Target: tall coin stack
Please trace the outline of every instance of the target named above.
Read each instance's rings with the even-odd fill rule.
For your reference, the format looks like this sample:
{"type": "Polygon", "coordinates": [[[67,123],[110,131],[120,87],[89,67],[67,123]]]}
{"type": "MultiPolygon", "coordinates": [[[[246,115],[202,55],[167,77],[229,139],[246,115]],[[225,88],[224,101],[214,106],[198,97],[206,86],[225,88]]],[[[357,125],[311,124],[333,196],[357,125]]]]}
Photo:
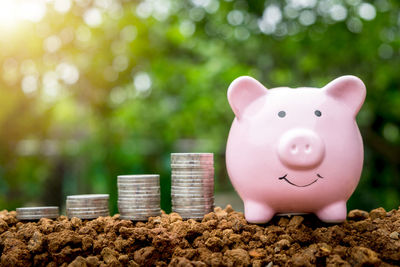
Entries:
{"type": "Polygon", "coordinates": [[[148,175],[122,175],[118,176],[118,209],[120,214],[120,218],[122,219],[138,221],[146,221],[150,217],[159,216],[161,212],[160,205],[160,176],[157,174],[150,174],[148,175]]]}
{"type": "Polygon", "coordinates": [[[180,214],[183,219],[194,219],[198,220],[202,219],[204,215],[212,211],[214,207],[214,180],[213,153],[171,153],[171,168],[172,172],[171,179],[171,187],[172,211],[180,214]]]}
{"type": "Polygon", "coordinates": [[[59,215],[59,207],[55,206],[50,206],[46,207],[28,207],[18,208],[16,209],[17,215],[18,216],[16,216],[18,220],[38,220],[42,218],[56,219],[59,215]]]}
{"type": "Polygon", "coordinates": [[[66,205],[66,212],[68,218],[76,217],[82,219],[93,219],[97,218],[101,216],[104,217],[109,216],[109,194],[87,194],[85,195],[75,195],[67,196],[66,205]]]}

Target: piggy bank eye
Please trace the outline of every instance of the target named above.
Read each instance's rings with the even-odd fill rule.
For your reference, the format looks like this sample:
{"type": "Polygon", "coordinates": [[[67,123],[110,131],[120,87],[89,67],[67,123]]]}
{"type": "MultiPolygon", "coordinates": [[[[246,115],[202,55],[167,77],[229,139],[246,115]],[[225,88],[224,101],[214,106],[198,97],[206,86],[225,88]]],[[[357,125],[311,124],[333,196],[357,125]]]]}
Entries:
{"type": "Polygon", "coordinates": [[[317,110],[315,110],[314,114],[318,117],[320,117],[322,115],[321,111],[317,110]]]}
{"type": "Polygon", "coordinates": [[[286,112],[284,111],[279,111],[278,114],[279,117],[282,118],[286,116],[286,112]]]}

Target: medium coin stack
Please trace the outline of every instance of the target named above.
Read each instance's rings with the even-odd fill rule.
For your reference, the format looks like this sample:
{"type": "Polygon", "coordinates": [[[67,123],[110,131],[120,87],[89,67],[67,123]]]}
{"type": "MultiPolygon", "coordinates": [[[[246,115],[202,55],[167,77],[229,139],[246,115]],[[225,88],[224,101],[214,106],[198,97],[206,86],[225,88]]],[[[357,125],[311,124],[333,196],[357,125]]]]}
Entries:
{"type": "Polygon", "coordinates": [[[87,194],[85,195],[75,195],[67,196],[66,205],[66,212],[68,218],[76,217],[82,219],[93,219],[97,218],[101,216],[104,217],[109,216],[109,194],[87,194]]]}
{"type": "Polygon", "coordinates": [[[20,220],[38,220],[42,218],[46,218],[53,219],[57,218],[59,215],[59,207],[55,206],[49,206],[47,207],[28,207],[18,208],[16,209],[17,215],[17,219],[20,220]]]}
{"type": "Polygon", "coordinates": [[[180,214],[183,219],[202,219],[204,215],[212,211],[214,207],[214,178],[213,153],[171,153],[171,168],[172,172],[171,179],[171,187],[172,211],[180,214]]]}
{"type": "Polygon", "coordinates": [[[118,207],[121,219],[140,221],[146,221],[150,217],[158,216],[161,214],[160,203],[160,176],[157,174],[150,174],[148,175],[122,175],[118,176],[118,207]]]}

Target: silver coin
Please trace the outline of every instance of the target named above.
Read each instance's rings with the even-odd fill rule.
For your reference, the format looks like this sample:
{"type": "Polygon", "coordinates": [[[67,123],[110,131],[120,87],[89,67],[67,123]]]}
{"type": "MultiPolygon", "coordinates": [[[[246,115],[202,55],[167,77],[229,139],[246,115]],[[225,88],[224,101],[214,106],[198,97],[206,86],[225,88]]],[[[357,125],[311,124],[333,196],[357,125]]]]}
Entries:
{"type": "Polygon", "coordinates": [[[191,198],[188,200],[185,198],[176,197],[172,199],[173,203],[175,200],[175,202],[179,202],[184,201],[184,202],[189,201],[191,203],[200,203],[205,202],[214,201],[214,197],[205,198],[203,197],[195,197],[191,198]]]}
{"type": "Polygon", "coordinates": [[[209,181],[213,181],[214,179],[214,174],[172,174],[171,177],[171,181],[174,180],[185,180],[204,181],[202,180],[209,181]]]}
{"type": "Polygon", "coordinates": [[[83,220],[86,219],[90,220],[99,218],[100,217],[107,217],[110,215],[106,214],[101,214],[103,215],[83,215],[71,216],[67,218],[71,219],[75,217],[83,220]]]}
{"type": "Polygon", "coordinates": [[[145,199],[160,198],[160,193],[156,193],[150,194],[151,193],[145,194],[131,193],[127,193],[123,192],[121,193],[119,193],[118,196],[125,197],[129,197],[141,199],[145,199]]]}
{"type": "Polygon", "coordinates": [[[184,206],[190,207],[193,206],[210,206],[214,205],[214,200],[209,200],[202,202],[196,201],[198,202],[190,202],[190,200],[176,200],[176,199],[172,201],[172,206],[179,206],[177,207],[184,206]]]}
{"type": "Polygon", "coordinates": [[[151,195],[160,194],[160,190],[118,190],[118,195],[151,195]]]}
{"type": "Polygon", "coordinates": [[[105,206],[101,207],[67,207],[66,209],[71,212],[72,210],[72,212],[77,211],[95,211],[108,210],[108,206],[105,206]]]}
{"type": "Polygon", "coordinates": [[[201,170],[214,169],[214,162],[193,162],[181,161],[183,162],[171,163],[171,165],[170,165],[172,170],[179,170],[186,169],[201,170]]]}
{"type": "Polygon", "coordinates": [[[17,216],[17,220],[18,218],[26,216],[27,217],[38,217],[51,218],[58,217],[59,215],[59,213],[30,213],[26,214],[24,213],[20,214],[22,213],[17,213],[16,218],[17,216]]]}
{"type": "Polygon", "coordinates": [[[151,188],[150,189],[146,189],[146,187],[129,187],[123,186],[125,187],[118,187],[118,191],[143,191],[158,192],[160,190],[160,186],[151,188]]]}
{"type": "Polygon", "coordinates": [[[171,186],[176,187],[214,187],[214,182],[201,182],[183,181],[181,182],[173,181],[171,182],[171,186]]]}
{"type": "Polygon", "coordinates": [[[160,209],[160,205],[132,205],[118,204],[118,208],[121,209],[141,209],[139,210],[145,209],[149,210],[154,209],[160,209]]]}
{"type": "Polygon", "coordinates": [[[199,204],[193,205],[177,204],[173,204],[172,206],[176,208],[192,208],[196,209],[200,208],[204,208],[208,207],[206,208],[214,207],[214,204],[212,203],[208,203],[210,204],[197,205],[199,204]]]}
{"type": "Polygon", "coordinates": [[[117,179],[117,184],[159,184],[159,179],[117,179]]]}
{"type": "Polygon", "coordinates": [[[178,188],[183,187],[181,188],[186,188],[203,189],[214,189],[214,184],[201,184],[189,183],[185,184],[181,183],[172,183],[172,186],[170,187],[178,188]]]}
{"type": "Polygon", "coordinates": [[[214,169],[212,168],[185,168],[181,167],[183,168],[172,168],[171,171],[171,175],[176,176],[189,175],[193,176],[197,176],[214,175],[214,169]]]}
{"type": "Polygon", "coordinates": [[[181,188],[177,189],[175,188],[171,188],[171,193],[206,193],[214,193],[214,189],[213,187],[195,188],[187,187],[185,188],[181,188]]]}
{"type": "Polygon", "coordinates": [[[174,175],[175,172],[176,174],[183,173],[207,173],[214,172],[215,169],[213,165],[192,165],[176,164],[172,164],[171,167],[171,171],[174,175]]]}
{"type": "Polygon", "coordinates": [[[67,196],[67,200],[71,200],[75,199],[79,200],[86,199],[91,199],[89,200],[96,199],[109,199],[109,194],[84,194],[82,195],[71,195],[67,196]]]}
{"type": "Polygon", "coordinates": [[[107,208],[103,208],[105,209],[67,209],[65,210],[69,213],[96,213],[107,212],[110,210],[107,208]]]}
{"type": "Polygon", "coordinates": [[[171,165],[176,164],[208,164],[213,163],[214,159],[213,158],[213,154],[211,153],[172,153],[171,156],[171,165]]]}
{"type": "Polygon", "coordinates": [[[141,201],[152,202],[159,201],[162,199],[159,197],[143,197],[140,195],[121,195],[117,198],[122,201],[127,200],[139,202],[141,201]]]}
{"type": "Polygon", "coordinates": [[[32,220],[40,220],[42,218],[55,219],[59,217],[59,214],[46,214],[39,215],[40,214],[36,215],[18,215],[16,216],[17,220],[27,220],[25,221],[32,220]]]}
{"type": "Polygon", "coordinates": [[[146,178],[136,177],[118,177],[117,179],[117,183],[159,183],[159,181],[160,179],[158,175],[157,177],[150,177],[146,178]]]}
{"type": "Polygon", "coordinates": [[[174,197],[171,199],[172,203],[192,203],[192,204],[196,203],[200,203],[200,204],[212,202],[214,201],[214,198],[212,197],[205,197],[201,198],[197,197],[196,198],[178,197],[174,197]],[[199,200],[194,200],[196,199],[201,199],[199,200]]]}
{"type": "Polygon", "coordinates": [[[118,175],[117,177],[120,179],[141,179],[139,178],[146,179],[155,179],[160,177],[160,175],[158,174],[132,174],[130,175],[118,175]]]}
{"type": "Polygon", "coordinates": [[[123,194],[125,195],[119,195],[118,199],[123,201],[124,200],[139,201],[143,201],[152,202],[159,201],[162,199],[159,197],[146,197],[143,195],[134,194],[136,195],[123,194]]]}
{"type": "Polygon", "coordinates": [[[108,203],[109,201],[109,199],[68,199],[67,198],[66,203],[76,204],[89,203],[97,204],[108,203]]]}
{"type": "Polygon", "coordinates": [[[160,199],[151,200],[147,200],[139,199],[141,200],[133,199],[120,199],[119,198],[118,203],[124,203],[132,205],[139,204],[147,205],[156,204],[160,204],[160,199]]]}
{"type": "Polygon", "coordinates": [[[128,213],[143,214],[149,214],[160,213],[161,211],[161,209],[151,209],[153,210],[147,209],[124,209],[120,208],[118,209],[120,213],[124,213],[124,214],[128,213]]]}
{"type": "Polygon", "coordinates": [[[171,153],[171,159],[187,158],[196,159],[213,159],[214,155],[214,153],[208,152],[174,152],[176,153],[171,153]]]}
{"type": "Polygon", "coordinates": [[[160,185],[155,186],[151,186],[135,185],[119,185],[118,188],[118,190],[134,190],[138,189],[143,190],[158,190],[160,189],[160,185]]]}
{"type": "Polygon", "coordinates": [[[153,209],[160,208],[160,203],[154,204],[147,204],[143,203],[137,204],[121,203],[118,203],[118,207],[129,209],[135,208],[142,209],[153,209]]]}
{"type": "Polygon", "coordinates": [[[180,182],[172,181],[171,186],[173,188],[178,188],[176,189],[185,188],[193,188],[197,189],[214,187],[214,182],[199,182],[195,183],[191,182],[180,182]]]}
{"type": "Polygon", "coordinates": [[[159,187],[160,185],[160,183],[158,182],[140,182],[129,182],[131,183],[126,182],[122,183],[123,182],[117,182],[117,186],[118,188],[126,186],[127,187],[159,187]]]}
{"type": "Polygon", "coordinates": [[[126,206],[158,206],[160,205],[160,201],[147,202],[145,201],[118,201],[118,204],[126,206]]]}
{"type": "Polygon", "coordinates": [[[214,195],[214,190],[210,190],[208,191],[205,190],[201,191],[197,191],[199,192],[193,191],[171,191],[171,196],[177,196],[188,197],[188,196],[192,198],[193,197],[209,197],[214,195]]]}
{"type": "Polygon", "coordinates": [[[160,199],[161,195],[159,193],[157,194],[118,194],[118,198],[125,198],[130,199],[128,198],[139,199],[160,199]]]}
{"type": "Polygon", "coordinates": [[[214,204],[214,203],[215,202],[211,201],[200,203],[184,204],[183,205],[182,201],[173,200],[175,201],[172,204],[172,206],[177,207],[183,207],[187,206],[185,207],[200,206],[210,206],[214,204]]]}
{"type": "Polygon", "coordinates": [[[212,197],[214,194],[213,190],[209,190],[209,191],[204,190],[202,191],[197,192],[195,191],[171,191],[171,196],[174,197],[176,196],[181,197],[204,197],[212,197]]]}
{"type": "Polygon", "coordinates": [[[176,198],[174,197],[187,198],[191,198],[208,197],[212,197],[214,194],[211,192],[208,193],[206,192],[202,193],[171,193],[171,197],[176,198]]]}
{"type": "Polygon", "coordinates": [[[60,213],[58,212],[37,212],[31,211],[33,212],[17,212],[17,216],[20,215],[50,215],[48,216],[53,215],[57,215],[60,213]]]}
{"type": "Polygon", "coordinates": [[[137,206],[143,205],[144,206],[152,206],[159,205],[160,203],[160,201],[145,202],[146,201],[137,202],[139,201],[120,201],[119,199],[118,204],[124,205],[137,206]]]}
{"type": "Polygon", "coordinates": [[[69,214],[89,214],[104,213],[108,213],[109,211],[108,209],[94,210],[76,210],[66,209],[66,212],[69,214]]]}
{"type": "Polygon", "coordinates": [[[210,183],[215,181],[214,177],[200,177],[196,178],[196,177],[183,176],[181,177],[171,177],[171,181],[174,182],[199,182],[201,183],[208,182],[210,183]]]}
{"type": "Polygon", "coordinates": [[[82,200],[74,199],[68,199],[67,198],[66,203],[75,204],[82,204],[86,203],[99,204],[108,203],[109,201],[109,199],[80,199],[82,200]]]}
{"type": "Polygon", "coordinates": [[[59,215],[59,208],[56,206],[47,206],[45,207],[26,207],[18,208],[16,209],[17,215],[17,219],[20,220],[37,220],[41,218],[48,218],[53,219],[58,217],[59,215]]]}
{"type": "Polygon", "coordinates": [[[180,182],[190,182],[188,181],[195,182],[214,182],[214,177],[204,177],[204,176],[196,178],[197,177],[183,176],[181,177],[171,177],[171,181],[180,182]]]}
{"type": "Polygon", "coordinates": [[[154,184],[158,184],[161,182],[157,179],[158,180],[137,180],[139,179],[134,180],[124,179],[125,180],[118,179],[117,182],[117,184],[147,184],[151,185],[154,184]]]}
{"type": "Polygon", "coordinates": [[[81,219],[96,219],[100,217],[107,217],[110,215],[108,214],[100,214],[98,215],[76,215],[66,216],[70,219],[75,217],[81,219]]]}
{"type": "Polygon", "coordinates": [[[171,192],[179,192],[183,191],[188,192],[195,192],[214,191],[214,187],[208,186],[204,186],[200,187],[196,186],[197,187],[193,186],[189,187],[190,186],[172,186],[171,188],[171,192]]]}
{"type": "Polygon", "coordinates": [[[160,207],[146,208],[131,207],[127,207],[117,206],[120,208],[126,211],[132,211],[141,212],[145,212],[160,211],[160,207]]]}
{"type": "Polygon", "coordinates": [[[120,214],[124,216],[141,217],[153,217],[160,216],[161,214],[161,212],[147,213],[128,212],[120,212],[120,214]]]}
{"type": "Polygon", "coordinates": [[[171,169],[175,170],[180,169],[213,169],[214,167],[214,163],[212,162],[193,162],[183,161],[181,162],[171,163],[171,169]]]}
{"type": "Polygon", "coordinates": [[[111,216],[107,213],[102,214],[98,213],[100,214],[67,214],[67,217],[70,219],[74,217],[82,219],[95,219],[99,217],[106,217],[111,216]]]}
{"type": "Polygon", "coordinates": [[[159,184],[161,182],[158,180],[131,180],[125,179],[123,180],[117,180],[117,184],[122,184],[120,185],[127,184],[147,184],[151,185],[155,184],[159,184]]]}
{"type": "Polygon", "coordinates": [[[59,213],[57,212],[44,212],[46,213],[38,212],[17,212],[17,217],[20,216],[50,216],[54,217],[55,216],[59,216],[59,213]]]}
{"type": "Polygon", "coordinates": [[[66,209],[77,210],[99,210],[108,209],[109,207],[108,205],[98,206],[90,206],[92,205],[84,206],[68,206],[67,204],[66,209]]]}
{"type": "Polygon", "coordinates": [[[206,165],[204,164],[171,164],[171,172],[172,174],[183,173],[194,173],[192,174],[199,173],[214,173],[215,169],[213,165],[213,164],[206,165]]]}
{"type": "Polygon", "coordinates": [[[212,197],[214,194],[214,192],[210,190],[210,191],[195,192],[193,191],[190,192],[186,191],[171,191],[171,197],[190,197],[190,198],[195,197],[204,197],[202,198],[208,197],[212,197]]]}

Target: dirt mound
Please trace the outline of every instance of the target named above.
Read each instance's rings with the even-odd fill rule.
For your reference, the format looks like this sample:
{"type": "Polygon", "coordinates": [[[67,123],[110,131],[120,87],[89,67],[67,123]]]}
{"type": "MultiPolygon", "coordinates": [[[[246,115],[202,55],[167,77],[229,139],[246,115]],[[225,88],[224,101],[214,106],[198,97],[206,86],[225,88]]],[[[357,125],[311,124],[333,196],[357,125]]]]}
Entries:
{"type": "Polygon", "coordinates": [[[0,245],[1,265],[6,266],[137,266],[204,266],[208,265],[215,266],[309,266],[314,265],[327,266],[383,266],[400,265],[400,209],[387,212],[381,208],[368,212],[357,210],[349,212],[347,221],[342,224],[330,225],[322,223],[314,216],[275,217],[268,225],[253,225],[246,222],[242,213],[236,212],[229,205],[225,209],[215,208],[214,212],[207,214],[202,221],[184,220],[176,213],[150,218],[148,222],[133,222],[119,219],[119,214],[112,217],[102,217],[95,220],[82,220],[75,218],[69,220],[63,215],[56,220],[42,219],[37,222],[17,222],[16,212],[0,211],[0,245]]]}

